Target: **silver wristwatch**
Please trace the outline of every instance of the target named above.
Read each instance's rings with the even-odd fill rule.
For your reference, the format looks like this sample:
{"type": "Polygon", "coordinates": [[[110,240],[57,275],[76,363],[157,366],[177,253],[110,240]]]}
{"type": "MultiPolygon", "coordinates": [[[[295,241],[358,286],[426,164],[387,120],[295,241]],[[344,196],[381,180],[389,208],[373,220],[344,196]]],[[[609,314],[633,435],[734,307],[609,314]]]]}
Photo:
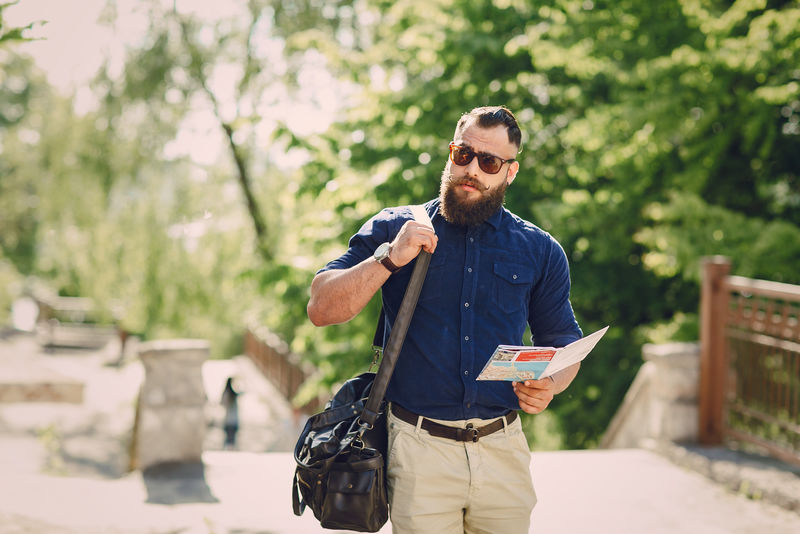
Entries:
{"type": "Polygon", "coordinates": [[[376,248],[373,257],[376,262],[380,263],[388,270],[392,273],[396,272],[400,267],[396,265],[389,259],[389,255],[392,249],[391,243],[385,242],[376,248]]]}

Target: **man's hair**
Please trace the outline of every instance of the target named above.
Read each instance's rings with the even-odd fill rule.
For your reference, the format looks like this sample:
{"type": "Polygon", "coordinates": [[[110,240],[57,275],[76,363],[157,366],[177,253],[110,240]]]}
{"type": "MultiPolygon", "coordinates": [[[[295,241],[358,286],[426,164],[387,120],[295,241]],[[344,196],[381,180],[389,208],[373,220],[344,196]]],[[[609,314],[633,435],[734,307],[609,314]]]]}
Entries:
{"type": "Polygon", "coordinates": [[[498,125],[502,125],[506,127],[509,141],[521,149],[521,131],[516,119],[511,111],[503,106],[486,106],[475,108],[461,116],[455,130],[456,137],[465,129],[471,119],[475,119],[481,128],[491,128],[498,125]]]}

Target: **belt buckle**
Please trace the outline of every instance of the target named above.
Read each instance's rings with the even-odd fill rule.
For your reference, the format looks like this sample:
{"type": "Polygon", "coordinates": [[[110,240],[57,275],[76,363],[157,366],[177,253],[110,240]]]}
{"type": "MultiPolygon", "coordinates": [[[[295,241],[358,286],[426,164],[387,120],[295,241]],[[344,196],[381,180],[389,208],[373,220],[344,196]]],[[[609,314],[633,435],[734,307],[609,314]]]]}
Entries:
{"type": "Polygon", "coordinates": [[[472,423],[468,423],[465,428],[464,430],[468,431],[468,436],[471,435],[471,439],[464,440],[467,441],[477,442],[479,438],[479,433],[478,429],[474,428],[472,423]]]}

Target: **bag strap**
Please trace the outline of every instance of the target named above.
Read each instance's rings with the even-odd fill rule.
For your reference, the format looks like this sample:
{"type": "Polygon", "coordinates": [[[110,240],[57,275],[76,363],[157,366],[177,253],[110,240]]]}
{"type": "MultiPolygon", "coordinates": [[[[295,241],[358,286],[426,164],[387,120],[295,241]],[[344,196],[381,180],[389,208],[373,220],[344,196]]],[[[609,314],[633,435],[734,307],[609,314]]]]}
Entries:
{"type": "MultiPolygon", "coordinates": [[[[382,359],[367,401],[360,417],[362,432],[372,428],[379,414],[379,410],[407,333],[431,259],[431,254],[422,249],[416,259],[416,263],[384,350],[382,359]]],[[[417,222],[432,226],[429,217],[422,206],[412,206],[412,212],[417,222]]]]}
{"type": "Polygon", "coordinates": [[[294,477],[292,485],[292,499],[293,513],[297,516],[302,515],[306,507],[306,503],[302,499],[302,495],[300,495],[299,483],[298,481],[297,470],[295,470],[294,477]]]}
{"type": "Polygon", "coordinates": [[[381,307],[380,313],[373,341],[373,347],[377,350],[383,350],[384,341],[385,321],[385,312],[383,307],[381,307]]]}

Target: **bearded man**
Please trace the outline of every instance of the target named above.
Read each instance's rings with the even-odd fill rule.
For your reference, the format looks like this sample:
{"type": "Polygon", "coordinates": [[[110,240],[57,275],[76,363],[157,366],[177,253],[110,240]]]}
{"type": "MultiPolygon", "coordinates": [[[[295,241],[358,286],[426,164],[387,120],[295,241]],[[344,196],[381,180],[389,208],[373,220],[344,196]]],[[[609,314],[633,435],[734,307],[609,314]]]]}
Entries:
{"type": "Polygon", "coordinates": [[[475,380],[498,344],[521,345],[526,327],[530,325],[534,345],[560,347],[582,337],[571,306],[569,269],[565,252],[552,236],[503,208],[506,189],[517,178],[522,134],[513,113],[502,106],[476,108],[459,118],[441,179],[440,196],[424,205],[434,228],[414,220],[409,206],[384,209],[365,223],[351,239],[346,252],[319,271],[312,282],[308,316],[317,327],[349,321],[360,312],[376,292],[381,288],[387,339],[420,249],[432,253],[430,266],[407,335],[387,391],[389,446],[387,470],[391,519],[394,533],[527,533],[536,497],[531,479],[529,450],[516,410],[534,414],[543,412],[555,395],[566,389],[578,372],[578,363],[548,378],[517,383],[475,380]]]}

